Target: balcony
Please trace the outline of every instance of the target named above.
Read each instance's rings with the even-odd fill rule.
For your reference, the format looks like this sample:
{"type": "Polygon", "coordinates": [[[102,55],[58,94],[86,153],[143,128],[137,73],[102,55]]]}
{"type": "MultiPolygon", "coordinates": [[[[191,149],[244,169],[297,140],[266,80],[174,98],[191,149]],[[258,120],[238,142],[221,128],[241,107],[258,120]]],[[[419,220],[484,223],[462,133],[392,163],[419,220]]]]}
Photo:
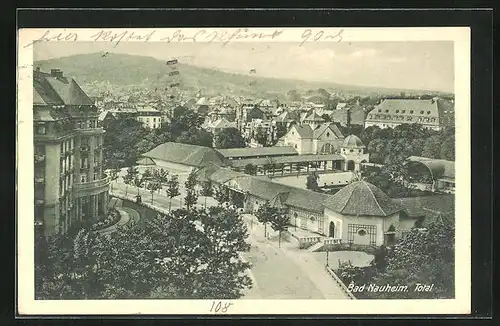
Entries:
{"type": "Polygon", "coordinates": [[[45,178],[43,177],[35,177],[34,179],[35,183],[41,184],[45,182],[45,178]]]}
{"type": "Polygon", "coordinates": [[[34,157],[34,162],[36,163],[40,163],[45,161],[45,155],[41,154],[35,154],[34,157]]]}
{"type": "Polygon", "coordinates": [[[76,197],[81,197],[98,194],[104,192],[108,191],[110,180],[108,177],[103,179],[82,183],[76,183],[73,185],[75,192],[76,197]]]}

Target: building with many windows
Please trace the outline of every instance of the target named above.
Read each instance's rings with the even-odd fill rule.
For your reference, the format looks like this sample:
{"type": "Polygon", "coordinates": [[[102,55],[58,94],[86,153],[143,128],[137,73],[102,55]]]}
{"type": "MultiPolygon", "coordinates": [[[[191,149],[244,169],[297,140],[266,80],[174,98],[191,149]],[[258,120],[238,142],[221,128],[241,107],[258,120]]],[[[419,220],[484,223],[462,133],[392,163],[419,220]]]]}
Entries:
{"type": "Polygon", "coordinates": [[[365,128],[372,126],[377,126],[381,128],[393,128],[402,124],[410,124],[417,123],[421,125],[425,128],[436,130],[440,130],[445,122],[453,111],[452,103],[436,98],[431,99],[385,99],[371,111],[369,112],[365,121],[365,128]]]}
{"type": "Polygon", "coordinates": [[[65,233],[75,221],[91,220],[107,213],[109,179],[104,177],[102,167],[103,129],[98,126],[98,109],[73,78],[64,76],[62,71],[53,68],[49,74],[37,70],[33,74],[34,169],[35,221],[39,231],[47,237],[57,233],[65,233]]]}

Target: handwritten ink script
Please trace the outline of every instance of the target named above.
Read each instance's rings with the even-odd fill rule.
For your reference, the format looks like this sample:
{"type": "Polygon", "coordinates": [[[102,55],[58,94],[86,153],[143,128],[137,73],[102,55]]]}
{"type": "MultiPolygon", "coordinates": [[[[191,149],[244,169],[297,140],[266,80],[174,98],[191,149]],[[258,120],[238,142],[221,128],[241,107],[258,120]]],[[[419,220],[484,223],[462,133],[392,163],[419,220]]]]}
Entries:
{"type": "Polygon", "coordinates": [[[305,29],[301,36],[302,41],[300,45],[301,47],[304,43],[309,42],[316,42],[328,40],[337,40],[337,42],[341,42],[342,40],[342,35],[344,30],[342,28],[340,31],[333,33],[328,33],[322,30],[314,32],[310,29],[305,29]]]}
{"type": "Polygon", "coordinates": [[[210,312],[215,313],[227,313],[229,309],[233,304],[232,302],[213,301],[210,310],[210,312]]]}
{"type": "MultiPolygon", "coordinates": [[[[261,31],[253,31],[247,28],[239,28],[234,30],[213,30],[201,29],[194,32],[179,29],[166,35],[164,30],[150,30],[146,32],[127,30],[101,30],[87,37],[82,37],[76,32],[46,30],[40,37],[25,45],[27,47],[37,43],[46,42],[70,42],[83,41],[106,42],[115,47],[122,43],[133,41],[174,43],[179,42],[187,42],[219,43],[223,46],[235,41],[242,40],[256,40],[269,41],[276,40],[283,36],[287,31],[284,29],[276,29],[263,32],[261,31]]],[[[341,42],[344,30],[332,31],[305,29],[297,40],[301,42],[300,47],[307,42],[334,41],[341,42]]]]}

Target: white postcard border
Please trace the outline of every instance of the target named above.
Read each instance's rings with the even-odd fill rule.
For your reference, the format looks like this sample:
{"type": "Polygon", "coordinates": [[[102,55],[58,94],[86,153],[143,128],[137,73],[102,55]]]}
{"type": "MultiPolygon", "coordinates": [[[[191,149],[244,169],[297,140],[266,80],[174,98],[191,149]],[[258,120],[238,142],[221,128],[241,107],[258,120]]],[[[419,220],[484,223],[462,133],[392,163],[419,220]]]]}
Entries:
{"type": "MultiPolygon", "coordinates": [[[[306,41],[313,43],[319,32],[323,32],[316,42],[339,42],[339,37],[332,37],[340,32],[342,42],[411,41],[454,41],[455,62],[456,162],[456,208],[455,299],[445,300],[238,300],[221,300],[233,303],[227,314],[339,314],[470,314],[471,284],[470,136],[470,29],[466,27],[439,27],[407,28],[252,28],[239,33],[268,35],[279,29],[284,31],[272,39],[253,37],[235,37],[228,42],[302,42],[307,29],[311,31],[306,41]],[[332,35],[328,40],[323,36],[332,35]]],[[[30,43],[47,33],[46,29],[20,29],[18,35],[17,179],[18,210],[17,223],[17,281],[18,289],[17,302],[19,315],[67,315],[148,314],[211,314],[210,309],[215,300],[34,300],[34,226],[33,151],[32,99],[33,53],[30,43]]],[[[193,37],[202,30],[206,33],[217,32],[227,37],[213,42],[225,42],[238,29],[106,29],[113,35],[134,32],[126,42],[157,42],[163,39],[172,42],[193,42],[193,37]],[[173,39],[175,31],[181,31],[186,38],[173,39]],[[147,35],[152,32],[151,36],[146,40],[147,35]]],[[[51,29],[46,36],[54,37],[51,41],[70,41],[73,34],[77,35],[77,41],[111,42],[109,38],[105,40],[95,40],[95,35],[101,29],[51,29]]]]}

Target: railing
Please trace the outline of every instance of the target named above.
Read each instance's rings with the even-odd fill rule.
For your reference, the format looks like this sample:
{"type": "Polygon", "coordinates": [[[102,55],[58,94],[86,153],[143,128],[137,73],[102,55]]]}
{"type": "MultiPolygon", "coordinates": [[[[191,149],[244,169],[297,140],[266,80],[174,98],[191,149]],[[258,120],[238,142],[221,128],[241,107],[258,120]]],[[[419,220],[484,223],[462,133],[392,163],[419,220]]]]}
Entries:
{"type": "Polygon", "coordinates": [[[305,243],[314,243],[319,242],[321,241],[321,237],[300,237],[299,240],[300,242],[305,243]]]}
{"type": "Polygon", "coordinates": [[[347,296],[348,298],[352,300],[356,300],[357,298],[349,291],[347,287],[342,281],[329,266],[325,266],[325,268],[328,273],[333,279],[341,289],[347,296]]]}
{"type": "Polygon", "coordinates": [[[342,239],[334,238],[326,238],[328,239],[324,239],[323,242],[324,245],[336,244],[340,244],[342,241],[342,239]]]}
{"type": "Polygon", "coordinates": [[[94,188],[103,187],[109,184],[110,181],[108,177],[102,179],[89,182],[81,183],[76,183],[74,184],[75,190],[85,190],[94,188]]]}

